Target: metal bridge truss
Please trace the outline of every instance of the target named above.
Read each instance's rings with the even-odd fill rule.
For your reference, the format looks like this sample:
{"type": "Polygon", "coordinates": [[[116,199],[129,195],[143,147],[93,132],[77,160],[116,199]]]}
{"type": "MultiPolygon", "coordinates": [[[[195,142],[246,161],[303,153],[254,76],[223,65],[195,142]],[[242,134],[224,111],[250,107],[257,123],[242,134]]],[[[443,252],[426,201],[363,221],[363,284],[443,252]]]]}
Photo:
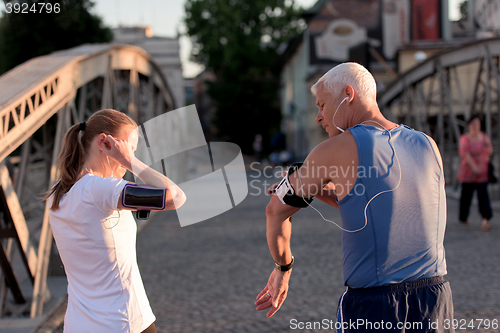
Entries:
{"type": "MultiPolygon", "coordinates": [[[[460,159],[458,153],[458,144],[460,136],[467,130],[466,122],[472,114],[478,114],[482,118],[485,132],[491,137],[494,148],[493,162],[497,171],[499,166],[500,128],[500,38],[476,41],[435,55],[404,73],[383,92],[378,98],[379,106],[384,115],[393,121],[404,124],[428,134],[436,141],[442,154],[445,174],[447,184],[456,189],[458,185],[456,174],[460,159]]],[[[492,189],[492,196],[497,199],[500,195],[500,189],[496,184],[492,189]]]]}
{"type": "Polygon", "coordinates": [[[41,316],[44,302],[51,296],[46,285],[53,239],[48,219],[48,207],[41,197],[54,183],[57,177],[57,159],[64,134],[73,124],[85,121],[93,112],[106,108],[113,108],[127,113],[140,124],[175,107],[172,95],[160,70],[145,51],[137,47],[117,44],[95,44],[82,46],[33,59],[17,67],[0,77],[0,259],[3,274],[0,287],[0,316],[7,314],[12,317],[29,311],[31,317],[41,316]],[[21,260],[21,270],[13,268],[11,259],[17,247],[21,260]],[[17,166],[14,181],[10,179],[6,166],[7,161],[17,166]],[[12,293],[13,302],[8,299],[8,290],[12,293]],[[25,288],[24,274],[30,288],[25,288]]]}

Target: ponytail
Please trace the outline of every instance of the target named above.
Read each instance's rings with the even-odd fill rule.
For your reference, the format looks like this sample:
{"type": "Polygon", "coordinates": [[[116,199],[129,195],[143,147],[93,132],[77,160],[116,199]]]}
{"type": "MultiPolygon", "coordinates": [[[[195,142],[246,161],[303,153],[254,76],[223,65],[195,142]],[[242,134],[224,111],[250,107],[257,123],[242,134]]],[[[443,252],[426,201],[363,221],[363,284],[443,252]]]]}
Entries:
{"type": "Polygon", "coordinates": [[[60,174],[60,179],[52,189],[48,193],[47,198],[53,194],[53,201],[50,209],[54,211],[58,210],[61,197],[75,184],[79,174],[83,165],[84,150],[79,136],[80,130],[80,125],[76,124],[71,127],[65,135],[63,139],[61,151],[58,157],[58,167],[60,174]]]}
{"type": "Polygon", "coordinates": [[[68,192],[78,179],[85,161],[85,155],[89,150],[93,139],[101,133],[114,136],[118,133],[119,129],[123,126],[137,127],[136,122],[122,112],[111,109],[104,109],[93,114],[86,122],[84,126],[79,124],[73,125],[65,135],[63,139],[61,151],[58,157],[58,168],[60,173],[60,177],[57,183],[48,193],[45,197],[47,199],[53,195],[53,201],[50,209],[53,211],[59,210],[59,203],[63,195],[68,192]],[[82,130],[82,136],[79,135],[82,130]]]}

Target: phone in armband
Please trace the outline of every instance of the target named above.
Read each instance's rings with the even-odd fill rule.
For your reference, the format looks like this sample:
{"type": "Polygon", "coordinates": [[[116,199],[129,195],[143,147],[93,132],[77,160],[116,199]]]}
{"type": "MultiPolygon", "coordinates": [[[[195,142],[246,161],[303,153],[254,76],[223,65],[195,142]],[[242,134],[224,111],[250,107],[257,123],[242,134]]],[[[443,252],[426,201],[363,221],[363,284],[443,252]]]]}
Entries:
{"type": "Polygon", "coordinates": [[[275,194],[283,204],[286,204],[294,207],[298,207],[302,208],[307,207],[312,202],[314,197],[308,198],[304,198],[296,195],[293,186],[290,184],[289,177],[292,174],[302,166],[303,162],[299,162],[293,164],[289,167],[288,172],[275,189],[270,192],[275,194]]]}
{"type": "Polygon", "coordinates": [[[137,219],[145,220],[149,218],[150,212],[152,210],[162,210],[165,208],[166,194],[166,189],[151,186],[132,183],[127,183],[122,192],[122,203],[123,207],[137,210],[136,215],[137,219]]]}

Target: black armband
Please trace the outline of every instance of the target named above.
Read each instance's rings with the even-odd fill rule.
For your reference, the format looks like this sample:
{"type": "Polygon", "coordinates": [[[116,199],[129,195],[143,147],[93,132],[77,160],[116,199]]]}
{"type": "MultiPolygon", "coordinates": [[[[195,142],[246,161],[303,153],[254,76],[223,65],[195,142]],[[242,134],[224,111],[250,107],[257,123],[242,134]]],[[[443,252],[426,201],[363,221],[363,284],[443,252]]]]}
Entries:
{"type": "Polygon", "coordinates": [[[299,162],[300,163],[295,163],[290,166],[288,172],[282,180],[278,185],[275,190],[277,196],[283,204],[286,204],[294,207],[298,207],[303,208],[308,206],[312,202],[314,197],[309,198],[305,198],[297,196],[292,186],[289,181],[289,176],[301,167],[303,163],[299,162]]]}
{"type": "Polygon", "coordinates": [[[124,188],[122,192],[122,203],[123,207],[144,211],[149,210],[163,210],[165,207],[166,193],[166,189],[158,188],[150,186],[131,183],[127,183],[124,188]]]}

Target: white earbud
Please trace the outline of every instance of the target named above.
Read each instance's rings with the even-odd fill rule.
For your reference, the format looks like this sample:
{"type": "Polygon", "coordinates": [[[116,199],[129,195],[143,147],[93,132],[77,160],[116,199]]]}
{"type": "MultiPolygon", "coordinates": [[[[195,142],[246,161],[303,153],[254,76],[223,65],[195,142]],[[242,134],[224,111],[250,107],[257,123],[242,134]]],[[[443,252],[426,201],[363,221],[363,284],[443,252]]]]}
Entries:
{"type": "Polygon", "coordinates": [[[332,122],[335,127],[341,132],[342,132],[346,131],[337,126],[334,122],[334,118],[337,112],[340,107],[344,102],[349,100],[349,96],[348,96],[344,98],[337,108],[332,118],[332,122]]]}

